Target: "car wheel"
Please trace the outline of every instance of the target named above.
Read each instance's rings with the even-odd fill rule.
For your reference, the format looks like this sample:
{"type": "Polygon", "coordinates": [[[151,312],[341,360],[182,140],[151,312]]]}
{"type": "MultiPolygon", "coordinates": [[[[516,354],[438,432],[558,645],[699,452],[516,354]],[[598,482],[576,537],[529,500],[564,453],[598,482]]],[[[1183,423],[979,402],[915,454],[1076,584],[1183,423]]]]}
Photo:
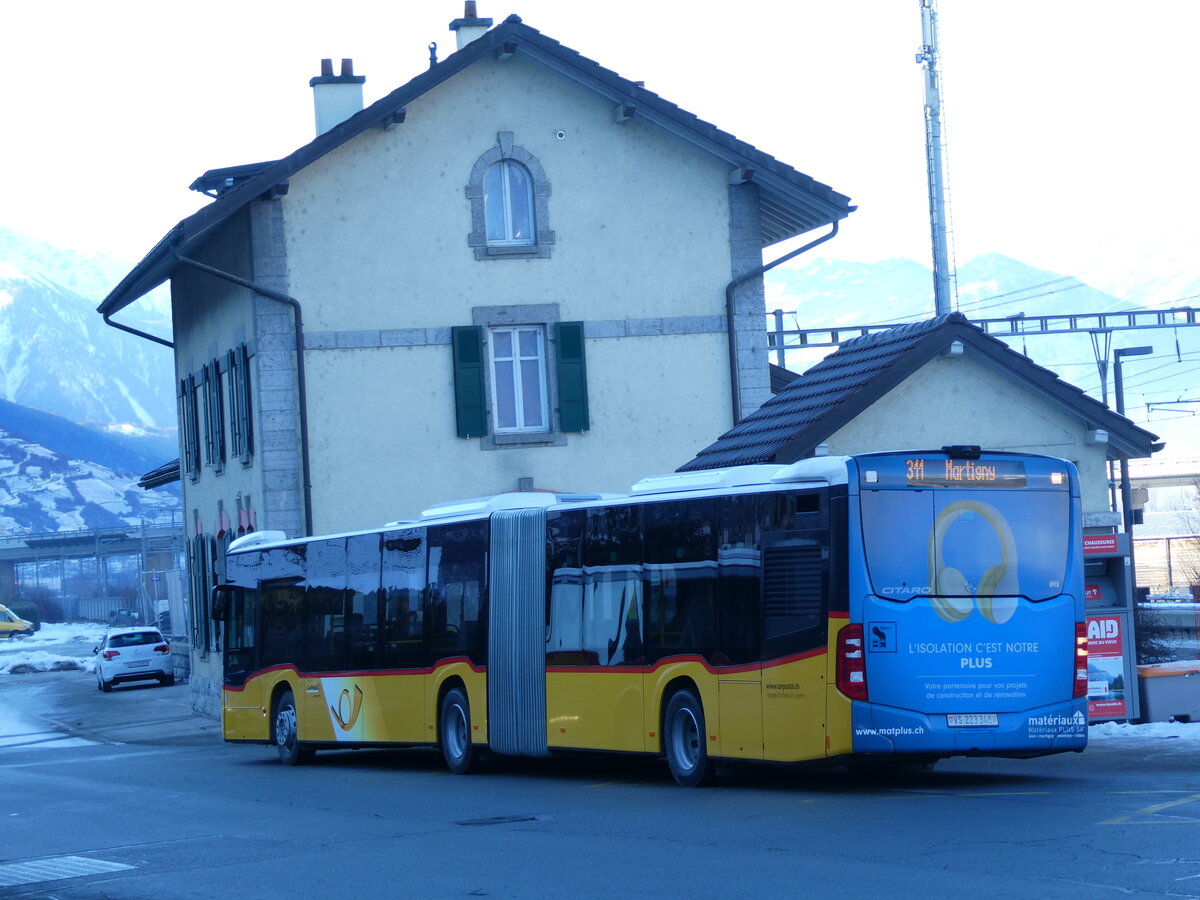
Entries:
{"type": "Polygon", "coordinates": [[[478,757],[471,741],[470,713],[468,699],[463,689],[456,687],[448,691],[443,698],[439,718],[439,737],[445,762],[453,774],[469,774],[477,769],[478,757]]]}
{"type": "Polygon", "coordinates": [[[275,741],[281,763],[292,766],[311,761],[316,752],[301,743],[298,737],[298,722],[296,706],[292,692],[288,690],[281,695],[276,710],[274,731],[275,741]]]}
{"type": "Polygon", "coordinates": [[[702,704],[691,689],[684,689],[674,694],[668,704],[664,718],[663,733],[666,757],[673,777],[682,786],[691,787],[709,785],[714,779],[715,767],[707,752],[705,722],[702,704]]]}
{"type": "Polygon", "coordinates": [[[167,674],[159,677],[160,684],[163,686],[173,686],[175,682],[175,678],[173,674],[167,674]]]}
{"type": "Polygon", "coordinates": [[[105,681],[101,675],[99,683],[100,690],[106,693],[111,692],[114,682],[112,681],[105,681]]]}

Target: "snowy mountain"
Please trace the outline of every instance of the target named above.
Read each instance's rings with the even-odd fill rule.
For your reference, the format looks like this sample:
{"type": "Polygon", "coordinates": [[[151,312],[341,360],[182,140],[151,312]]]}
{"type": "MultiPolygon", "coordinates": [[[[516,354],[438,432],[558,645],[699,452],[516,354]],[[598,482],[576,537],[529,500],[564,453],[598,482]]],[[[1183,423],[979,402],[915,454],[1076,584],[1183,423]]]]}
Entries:
{"type": "Polygon", "coordinates": [[[102,433],[46,413],[0,402],[0,535],[50,532],[153,523],[171,523],[173,511],[177,521],[180,498],[177,486],[147,491],[137,486],[137,471],[145,471],[163,460],[170,445],[159,441],[148,447],[140,441],[102,433]],[[103,457],[107,465],[94,460],[103,457]]]}
{"type": "MultiPolygon", "coordinates": [[[[1200,327],[1165,327],[1112,331],[1110,348],[1086,333],[1018,336],[1004,339],[1014,348],[1099,400],[1106,397],[1097,362],[1097,350],[1111,362],[1113,347],[1153,346],[1153,354],[1126,359],[1124,377],[1126,414],[1136,423],[1168,441],[1168,456],[1196,457],[1200,447],[1200,390],[1200,327]]],[[[767,309],[782,309],[785,330],[917,321],[933,315],[932,273],[927,267],[905,259],[863,263],[804,257],[767,273],[767,309]]],[[[999,254],[986,254],[957,267],[957,309],[973,320],[1091,313],[1163,308],[1162,298],[1176,297],[1164,306],[1200,305],[1200,298],[1176,294],[1190,282],[1199,291],[1200,283],[1186,274],[1161,272],[1156,280],[1138,280],[1135,294],[1116,296],[1072,276],[1031,267],[999,254]]],[[[787,352],[787,367],[802,372],[833,351],[830,347],[787,352]]],[[[1107,400],[1112,405],[1114,376],[1110,365],[1107,375],[1107,400]]]]}
{"type": "MultiPolygon", "coordinates": [[[[168,432],[175,427],[176,412],[173,391],[173,363],[169,349],[105,325],[94,307],[129,268],[125,264],[58,250],[42,243],[21,239],[12,232],[0,228],[0,399],[52,412],[71,420],[168,432]]],[[[164,317],[161,302],[147,304],[151,320],[123,317],[128,324],[155,333],[169,332],[169,319],[164,317]]]]}
{"type": "MultiPolygon", "coordinates": [[[[134,266],[132,262],[103,255],[67,249],[19,233],[0,225],[0,262],[6,262],[20,271],[32,275],[39,275],[88,300],[93,310],[134,266]]],[[[168,290],[159,288],[137,303],[138,310],[131,310],[130,321],[141,315],[150,332],[170,339],[170,303],[168,290]]]]}

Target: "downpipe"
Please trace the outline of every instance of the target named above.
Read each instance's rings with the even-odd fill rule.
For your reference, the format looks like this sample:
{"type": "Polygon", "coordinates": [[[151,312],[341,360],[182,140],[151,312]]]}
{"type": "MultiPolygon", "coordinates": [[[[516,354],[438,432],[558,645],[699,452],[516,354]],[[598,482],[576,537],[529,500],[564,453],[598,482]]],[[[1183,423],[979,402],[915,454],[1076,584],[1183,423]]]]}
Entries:
{"type": "Polygon", "coordinates": [[[295,298],[187,257],[182,256],[177,250],[173,252],[178,263],[242,287],[267,298],[289,305],[293,310],[295,325],[295,339],[300,447],[305,533],[310,536],[313,532],[312,499],[308,430],[307,400],[304,355],[304,336],[301,304],[295,298]]]}
{"type": "Polygon", "coordinates": [[[729,283],[725,289],[726,303],[728,349],[729,354],[733,425],[738,425],[741,421],[740,390],[740,378],[738,370],[735,325],[734,291],[743,284],[761,276],[775,267],[835,237],[839,229],[839,222],[833,221],[830,232],[806,244],[763,266],[739,276],[729,283]]]}

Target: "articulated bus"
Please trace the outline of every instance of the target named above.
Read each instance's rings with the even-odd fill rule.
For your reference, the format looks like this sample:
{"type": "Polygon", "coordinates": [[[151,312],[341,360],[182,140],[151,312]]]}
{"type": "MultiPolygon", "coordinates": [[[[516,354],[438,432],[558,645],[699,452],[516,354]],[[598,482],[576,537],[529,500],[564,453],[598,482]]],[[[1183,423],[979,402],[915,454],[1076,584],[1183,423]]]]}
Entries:
{"type": "Polygon", "coordinates": [[[927,762],[952,755],[1032,756],[1085,748],[1087,669],[1078,475],[1070,461],[962,446],[935,451],[813,458],[786,465],[758,465],[645,478],[626,495],[511,494],[432,507],[419,518],[367,532],[289,540],[276,531],[246,535],[228,547],[225,582],[214,589],[213,613],[224,625],[223,727],[225,740],[273,745],[287,765],[307,761],[320,749],[430,745],[439,747],[453,773],[470,772],[483,754],[542,756],[580,750],[663,755],[675,780],[686,786],[708,783],[717,760],[848,763],[860,758],[927,762]]]}

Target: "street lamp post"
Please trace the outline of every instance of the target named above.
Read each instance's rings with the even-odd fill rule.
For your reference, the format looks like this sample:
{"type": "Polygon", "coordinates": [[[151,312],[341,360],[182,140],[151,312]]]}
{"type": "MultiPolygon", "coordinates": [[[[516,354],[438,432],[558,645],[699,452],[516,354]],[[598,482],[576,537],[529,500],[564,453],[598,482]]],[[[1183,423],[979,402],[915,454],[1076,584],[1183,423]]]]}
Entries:
{"type": "MultiPolygon", "coordinates": [[[[1127,348],[1119,348],[1114,351],[1114,379],[1116,411],[1121,416],[1125,416],[1122,362],[1123,357],[1147,355],[1153,352],[1153,347],[1149,346],[1127,348]]],[[[1128,535],[1132,525],[1132,495],[1129,477],[1128,459],[1124,457],[1120,460],[1120,469],[1123,531],[1128,535]]]]}

